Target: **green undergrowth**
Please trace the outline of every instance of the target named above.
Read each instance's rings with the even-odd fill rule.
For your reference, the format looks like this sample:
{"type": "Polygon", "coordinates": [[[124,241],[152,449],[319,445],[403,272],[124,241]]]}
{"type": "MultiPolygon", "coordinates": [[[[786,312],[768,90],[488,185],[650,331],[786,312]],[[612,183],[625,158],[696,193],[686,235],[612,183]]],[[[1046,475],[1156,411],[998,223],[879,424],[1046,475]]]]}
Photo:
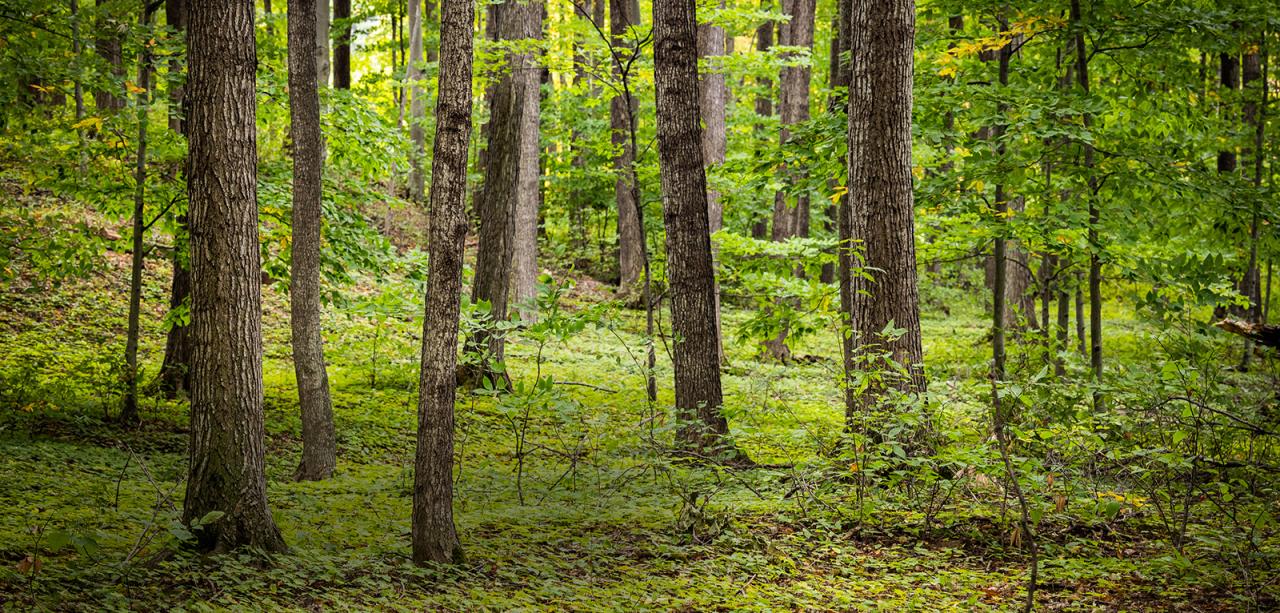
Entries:
{"type": "MultiPolygon", "coordinates": [[[[659,339],[658,403],[644,399],[642,313],[599,305],[585,293],[570,291],[560,298],[566,317],[583,316],[581,330],[541,343],[530,331],[513,331],[508,355],[516,392],[460,394],[457,406],[457,519],[467,558],[461,566],[416,568],[407,560],[421,301],[408,283],[329,308],[325,327],[340,456],[336,478],[314,484],[290,480],[301,449],[285,302],[278,286],[265,286],[265,383],[270,503],[292,552],[267,558],[254,552],[202,558],[181,547],[191,530],[179,524],[186,453],[186,404],[147,394],[141,429],[126,429],[105,418],[116,413],[123,334],[122,267],[101,274],[55,288],[19,279],[0,298],[0,600],[6,610],[355,610],[996,610],[1020,607],[1029,558],[988,430],[987,331],[981,304],[966,300],[922,317],[931,388],[925,408],[939,434],[934,464],[921,464],[889,445],[882,456],[849,458],[838,449],[843,419],[835,335],[827,330],[801,339],[788,366],[761,360],[758,347],[727,333],[726,408],[737,444],[760,465],[746,469],[682,463],[667,453],[672,374],[664,343],[659,339]]],[[[1072,439],[1096,452],[1107,445],[1088,431],[1139,426],[1111,423],[1058,431],[1048,417],[1036,417],[1021,432],[1017,464],[1036,509],[1041,561],[1038,602],[1047,609],[1235,610],[1275,605],[1274,529],[1260,519],[1253,534],[1242,536],[1207,508],[1193,507],[1182,551],[1174,547],[1147,494],[1127,479],[1071,472],[1070,461],[1039,446],[1072,439]]],[[[1154,331],[1118,308],[1107,330],[1119,381],[1142,371],[1154,331]]],[[[1036,384],[1044,356],[1019,348],[1010,362],[1027,398],[1050,390],[1061,413],[1078,414],[1088,403],[1083,384],[1036,384]]],[[[149,381],[162,358],[166,267],[149,266],[141,355],[149,381]]],[[[1238,379],[1242,396],[1265,394],[1265,381],[1238,379]]],[[[1070,357],[1070,380],[1083,379],[1084,361],[1070,357]]],[[[723,324],[730,330],[747,315],[730,309],[723,324]]]]}

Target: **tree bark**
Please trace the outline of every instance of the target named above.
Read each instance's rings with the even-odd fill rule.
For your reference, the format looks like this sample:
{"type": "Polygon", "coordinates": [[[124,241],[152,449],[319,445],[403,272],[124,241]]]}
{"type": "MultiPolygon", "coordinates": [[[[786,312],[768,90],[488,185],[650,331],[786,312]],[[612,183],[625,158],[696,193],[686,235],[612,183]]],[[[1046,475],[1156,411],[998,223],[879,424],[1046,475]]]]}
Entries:
{"type": "MultiPolygon", "coordinates": [[[[637,103],[634,97],[618,94],[611,99],[610,110],[611,137],[615,152],[614,165],[617,175],[615,182],[615,197],[618,219],[618,235],[619,293],[626,301],[636,297],[644,267],[645,237],[635,198],[633,163],[635,154],[630,137],[631,130],[635,127],[637,103]]],[[[628,29],[640,24],[638,0],[610,0],[610,32],[613,46],[621,56],[627,57],[631,51],[628,29]]],[[[620,76],[620,68],[614,65],[615,76],[620,76]]]]}
{"type": "MultiPolygon", "coordinates": [[[[518,136],[519,142],[517,183],[514,192],[512,215],[512,254],[510,288],[511,298],[523,320],[532,321],[537,317],[536,286],[539,273],[537,254],[538,223],[541,199],[540,128],[541,78],[543,71],[537,53],[525,54],[518,74],[513,71],[513,78],[523,79],[518,136]]],[[[544,14],[543,5],[538,2],[525,32],[529,39],[541,40],[544,14]]]]}
{"type": "Polygon", "coordinates": [[[351,48],[352,26],[350,21],[351,17],[351,0],[333,0],[333,15],[339,34],[334,48],[333,59],[333,84],[335,88],[349,90],[351,86],[351,48]]]}
{"type": "Polygon", "coordinates": [[[190,196],[193,352],[190,459],[183,516],[188,525],[217,510],[225,515],[197,531],[201,550],[224,551],[245,545],[276,552],[287,549],[267,504],[264,458],[264,418],[262,376],[261,280],[256,183],[255,69],[254,6],[249,0],[192,0],[188,36],[189,61],[190,137],[188,188],[190,196]]]}
{"type": "MultiPolygon", "coordinates": [[[[723,68],[717,64],[726,54],[726,36],[723,28],[709,24],[699,24],[697,32],[699,57],[705,65],[705,70],[701,75],[699,84],[700,106],[704,128],[701,141],[704,163],[709,168],[724,164],[727,147],[726,113],[729,102],[727,86],[723,68]]],[[[707,188],[709,230],[713,235],[723,227],[723,204],[718,190],[707,188]]],[[[718,347],[717,354],[723,363],[725,358],[721,341],[720,292],[718,282],[715,287],[714,298],[718,347]]],[[[713,270],[718,270],[718,248],[712,242],[713,270]]],[[[724,9],[724,1],[720,0],[719,7],[724,9]]]]}
{"type": "MultiPolygon", "coordinates": [[[[190,355],[189,324],[170,318],[166,339],[165,352],[158,378],[159,389],[170,400],[190,390],[190,355]]],[[[170,313],[189,307],[190,277],[188,257],[189,235],[186,215],[178,215],[174,239],[175,247],[173,251],[169,307],[170,313]]],[[[185,136],[187,132],[187,111],[181,75],[182,65],[178,58],[172,58],[169,63],[168,120],[170,130],[185,136]]],[[[185,35],[188,18],[187,0],[165,0],[165,16],[167,24],[181,36],[185,35]]]]}
{"type": "MultiPolygon", "coordinates": [[[[847,112],[847,88],[849,79],[848,64],[843,57],[848,50],[851,15],[850,0],[837,0],[837,9],[833,17],[829,59],[829,88],[828,113],[838,114],[847,112]],[[846,93],[841,93],[840,89],[845,89],[846,93]]],[[[841,195],[826,207],[826,217],[823,222],[824,230],[829,233],[838,235],[838,225],[840,201],[845,195],[841,195]]],[[[823,264],[819,280],[823,283],[833,283],[836,279],[836,263],[823,264]]],[[[828,180],[828,188],[832,193],[836,193],[847,173],[847,169],[841,168],[840,176],[832,177],[828,180]]],[[[837,262],[839,256],[837,247],[837,262]]]]}
{"type": "Polygon", "coordinates": [[[410,111],[411,169],[409,181],[409,200],[416,204],[422,204],[425,188],[425,180],[422,169],[425,146],[424,122],[426,105],[425,95],[418,81],[422,78],[423,44],[422,4],[420,0],[408,0],[407,17],[409,32],[409,57],[406,66],[406,79],[410,84],[410,111]]]}
{"type": "Polygon", "coordinates": [[[331,477],[336,466],[336,444],[333,414],[323,347],[320,292],[320,253],[321,249],[323,160],[317,68],[311,52],[317,36],[314,0],[289,0],[287,10],[290,17],[288,21],[290,130],[293,142],[293,201],[291,217],[292,236],[290,256],[290,318],[294,367],[297,382],[302,425],[302,458],[295,475],[298,480],[322,480],[331,477]]]}
{"type": "Polygon", "coordinates": [[[441,52],[430,200],[430,237],[428,247],[428,272],[418,408],[418,427],[412,519],[412,556],[415,563],[440,562],[462,562],[463,554],[453,519],[452,503],[455,382],[464,246],[467,229],[465,209],[472,100],[472,24],[475,6],[468,0],[443,0],[441,18],[441,52]]]}
{"type": "MultiPolygon", "coordinates": [[[[532,54],[514,52],[506,55],[508,69],[494,86],[490,98],[489,136],[484,171],[485,180],[477,205],[480,221],[475,280],[472,290],[472,302],[488,301],[490,321],[467,339],[466,352],[478,358],[463,369],[461,380],[464,385],[479,386],[487,378],[498,388],[511,381],[504,371],[505,334],[495,329],[496,324],[507,320],[511,293],[514,252],[522,173],[537,173],[537,141],[530,143],[531,149],[526,152],[524,126],[528,115],[530,98],[536,108],[539,77],[536,61],[532,54]],[[525,157],[531,151],[532,170],[527,167],[525,157]]],[[[507,1],[496,6],[495,15],[499,40],[514,41],[536,38],[541,32],[542,2],[507,1]]],[[[536,245],[536,199],[532,205],[536,245]]],[[[528,196],[536,198],[536,191],[528,196]]]]}
{"type": "MultiPolygon", "coordinates": [[[[785,146],[791,137],[790,126],[809,120],[809,89],[812,69],[807,65],[787,66],[782,69],[780,79],[779,109],[781,122],[780,141],[785,146]]],[[[809,199],[807,195],[798,195],[791,204],[785,192],[780,191],[775,194],[772,235],[773,241],[783,241],[793,237],[807,237],[809,228],[809,199]]],[[[812,51],[814,31],[815,0],[783,0],[783,12],[791,17],[788,22],[781,24],[779,44],[784,46],[808,48],[812,51]]],[[[802,181],[805,174],[804,169],[790,168],[783,170],[784,180],[793,185],[802,181]]],[[[788,52],[785,57],[794,60],[798,54],[788,52]]]]}
{"type": "Polygon", "coordinates": [[[710,241],[705,171],[701,140],[697,61],[696,10],[694,0],[655,0],[653,7],[655,54],[654,74],[656,94],[659,161],[671,302],[672,330],[676,338],[673,348],[678,443],[687,451],[703,455],[735,454],[727,440],[728,426],[723,413],[716,324],[714,277],[710,241]]]}
{"type": "Polygon", "coordinates": [[[887,371],[887,378],[846,403],[846,419],[852,425],[859,411],[871,408],[891,387],[909,391],[923,391],[925,386],[918,305],[917,275],[914,239],[911,158],[911,126],[914,25],[914,0],[853,0],[850,42],[852,69],[849,88],[848,181],[849,208],[846,249],[853,248],[849,241],[860,241],[865,251],[865,266],[881,271],[870,281],[841,272],[850,282],[848,320],[852,327],[851,356],[846,356],[846,366],[871,353],[885,353],[908,375],[895,378],[887,371]],[[890,324],[904,332],[895,338],[880,333],[890,324]]]}

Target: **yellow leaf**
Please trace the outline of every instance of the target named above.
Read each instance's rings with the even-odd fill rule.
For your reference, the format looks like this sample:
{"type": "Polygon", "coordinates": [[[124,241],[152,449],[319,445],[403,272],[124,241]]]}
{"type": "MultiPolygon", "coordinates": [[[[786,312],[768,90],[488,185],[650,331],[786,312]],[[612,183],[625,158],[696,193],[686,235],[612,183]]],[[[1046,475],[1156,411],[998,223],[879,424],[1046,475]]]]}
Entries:
{"type": "Polygon", "coordinates": [[[970,183],[970,188],[976,191],[980,192],[984,191],[985,187],[985,183],[981,180],[975,180],[970,183]]]}
{"type": "Polygon", "coordinates": [[[100,117],[87,117],[71,126],[74,129],[81,129],[90,127],[101,128],[103,121],[100,117]]]}
{"type": "Polygon", "coordinates": [[[957,66],[953,64],[945,67],[938,71],[938,75],[942,77],[954,77],[957,72],[957,66]]]}
{"type": "Polygon", "coordinates": [[[848,188],[845,186],[837,186],[834,193],[828,198],[834,203],[838,203],[839,199],[843,196],[848,193],[848,188]]]}
{"type": "Polygon", "coordinates": [[[137,94],[141,94],[146,92],[146,90],[137,86],[130,82],[126,82],[126,88],[130,93],[137,94]]]}

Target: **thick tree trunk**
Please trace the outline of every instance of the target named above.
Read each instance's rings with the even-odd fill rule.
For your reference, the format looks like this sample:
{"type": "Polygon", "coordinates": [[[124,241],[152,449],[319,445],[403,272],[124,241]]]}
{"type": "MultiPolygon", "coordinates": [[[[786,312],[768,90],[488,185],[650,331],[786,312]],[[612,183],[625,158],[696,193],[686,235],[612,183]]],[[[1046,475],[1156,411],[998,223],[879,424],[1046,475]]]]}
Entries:
{"type": "Polygon", "coordinates": [[[333,59],[333,86],[337,89],[344,89],[349,90],[351,86],[351,48],[352,26],[350,21],[351,17],[351,0],[333,0],[333,15],[339,34],[334,48],[333,59]]]}
{"type": "MultiPolygon", "coordinates": [[[[784,146],[791,138],[790,126],[809,120],[809,92],[811,69],[808,65],[783,67],[780,77],[779,109],[781,124],[780,140],[784,146]]],[[[775,195],[772,236],[773,241],[783,241],[792,237],[807,237],[809,226],[809,198],[805,195],[797,196],[794,202],[789,202],[787,195],[779,190],[775,195]]],[[[783,0],[783,10],[791,19],[780,26],[779,45],[812,49],[813,43],[815,11],[815,0],[783,0]]],[[[789,168],[783,171],[787,183],[794,184],[803,181],[804,169],[789,168]]],[[[787,53],[786,57],[795,59],[796,53],[787,53]]]]}
{"type": "Polygon", "coordinates": [[[871,281],[851,277],[848,318],[853,334],[851,350],[855,355],[846,357],[846,365],[874,353],[886,353],[907,375],[894,378],[891,370],[886,371],[887,378],[846,403],[846,418],[852,426],[859,412],[870,409],[889,387],[922,392],[925,386],[918,305],[917,277],[914,238],[911,160],[911,114],[915,9],[913,0],[853,0],[850,42],[852,65],[849,108],[848,162],[849,240],[862,242],[867,267],[879,270],[871,281]],[[880,334],[891,323],[903,332],[895,337],[880,334]]]}
{"type": "Polygon", "coordinates": [[[421,368],[412,522],[412,555],[414,562],[462,562],[463,555],[452,514],[454,402],[464,245],[467,228],[465,208],[472,101],[472,23],[475,4],[467,0],[443,0],[441,22],[441,52],[430,202],[430,240],[421,368]]]}
{"type": "Polygon", "coordinates": [[[406,67],[406,79],[410,84],[410,110],[409,117],[411,149],[410,158],[411,164],[409,183],[409,199],[416,204],[422,203],[424,194],[425,184],[423,165],[425,142],[424,122],[426,105],[425,93],[419,83],[422,77],[423,47],[423,19],[420,0],[409,0],[407,14],[409,33],[409,55],[406,67]]]}
{"type": "MultiPolygon", "coordinates": [[[[190,355],[189,324],[171,318],[167,333],[164,357],[158,377],[158,386],[168,399],[173,399],[190,390],[190,355]]],[[[180,215],[177,219],[177,229],[174,237],[175,247],[173,251],[169,307],[171,313],[188,307],[190,284],[187,215],[180,215]]],[[[169,80],[168,103],[169,128],[179,134],[186,136],[187,112],[181,75],[182,64],[177,57],[169,61],[169,80]]],[[[185,34],[188,18],[187,0],[165,0],[165,13],[167,24],[181,36],[185,34]]]]}
{"type": "MultiPolygon", "coordinates": [[[[139,421],[138,398],[138,346],[140,325],[141,296],[144,261],[145,210],[147,142],[147,119],[150,72],[150,55],[144,46],[144,51],[140,54],[138,66],[138,86],[140,90],[137,97],[138,140],[135,161],[135,192],[133,216],[130,292],[125,358],[127,382],[125,396],[120,417],[122,423],[133,424],[139,421]]],[[[144,0],[139,23],[145,30],[150,24],[150,15],[144,0]]]]}
{"type": "Polygon", "coordinates": [[[320,264],[322,213],[321,203],[323,166],[317,69],[312,53],[317,35],[314,0],[288,0],[288,24],[290,129],[293,141],[293,200],[291,220],[292,232],[290,270],[290,318],[294,367],[297,382],[302,425],[302,459],[295,476],[300,480],[322,480],[331,477],[336,466],[336,442],[332,408],[323,348],[320,291],[320,264]]]}
{"type": "MultiPolygon", "coordinates": [[[[98,55],[109,64],[114,80],[123,81],[125,73],[122,56],[121,25],[114,16],[108,12],[112,3],[108,0],[96,0],[95,5],[99,12],[96,28],[98,33],[95,43],[95,49],[98,55]]],[[[113,87],[107,90],[94,91],[95,104],[99,113],[109,114],[124,109],[126,101],[121,89],[113,87]]]]}
{"type": "MultiPolygon", "coordinates": [[[[610,102],[610,121],[613,146],[615,150],[614,165],[617,175],[615,182],[615,197],[618,219],[618,234],[619,294],[627,301],[637,296],[645,263],[645,237],[635,196],[633,164],[635,153],[630,137],[636,121],[637,102],[632,95],[631,100],[619,93],[610,102]]],[[[628,29],[640,23],[638,0],[610,0],[610,32],[612,43],[620,56],[629,57],[631,50],[628,29]]],[[[620,76],[620,68],[614,63],[615,76],[620,76]]]]}
{"type": "Polygon", "coordinates": [[[245,545],[276,552],[288,549],[271,515],[266,496],[262,371],[261,282],[256,183],[255,69],[254,6],[249,0],[192,0],[188,37],[189,60],[190,138],[188,188],[190,196],[193,352],[190,459],[183,516],[188,525],[217,510],[225,515],[197,531],[202,550],[224,551],[245,545]]]}
{"type": "Polygon", "coordinates": [[[659,160],[671,301],[672,332],[676,338],[673,348],[678,441],[685,450],[702,455],[734,454],[725,437],[729,430],[723,413],[715,309],[715,282],[710,243],[705,171],[701,143],[697,58],[696,10],[694,0],[656,0],[653,5],[656,96],[659,160]]]}
{"type": "MultiPolygon", "coordinates": [[[[476,272],[472,293],[473,302],[487,301],[490,306],[490,324],[482,327],[467,339],[466,351],[476,359],[463,369],[461,380],[464,385],[479,386],[487,378],[496,386],[510,383],[510,379],[503,369],[506,335],[494,326],[507,320],[511,287],[517,210],[523,172],[537,173],[537,142],[530,143],[531,149],[526,150],[523,137],[530,98],[536,107],[539,75],[535,59],[531,53],[511,53],[507,55],[508,69],[493,87],[490,102],[489,136],[484,171],[485,180],[477,205],[480,217],[476,272]],[[523,158],[531,152],[532,170],[523,158]]],[[[515,0],[508,0],[495,8],[499,40],[514,41],[537,38],[541,29],[542,4],[538,2],[519,3],[515,0]]],[[[536,245],[536,199],[532,204],[536,245]]],[[[536,191],[528,196],[536,198],[536,191]]]]}
{"type": "MultiPolygon", "coordinates": [[[[837,9],[833,15],[832,32],[829,59],[829,96],[827,113],[838,114],[846,112],[847,106],[847,94],[838,91],[843,88],[847,88],[849,79],[848,64],[844,57],[848,50],[851,5],[851,0],[837,0],[837,9]]],[[[823,223],[825,232],[838,235],[838,224],[841,195],[826,207],[826,215],[823,223]]],[[[821,283],[833,283],[836,279],[836,264],[830,263],[822,267],[820,277],[821,283]]],[[[833,195],[842,184],[847,171],[842,165],[840,176],[828,178],[828,188],[833,195]]],[[[839,256],[837,247],[837,261],[839,256]]]]}
{"type": "MultiPolygon", "coordinates": [[[[524,79],[520,104],[519,130],[518,175],[514,193],[512,213],[512,253],[510,287],[511,298],[523,320],[532,321],[538,316],[535,302],[537,278],[539,274],[537,254],[538,222],[541,199],[540,130],[541,77],[543,73],[538,55],[531,53],[524,56],[523,65],[518,74],[513,73],[513,78],[524,79]]],[[[527,16],[532,21],[527,30],[528,38],[539,41],[542,37],[543,4],[537,3],[536,14],[527,16]]]]}

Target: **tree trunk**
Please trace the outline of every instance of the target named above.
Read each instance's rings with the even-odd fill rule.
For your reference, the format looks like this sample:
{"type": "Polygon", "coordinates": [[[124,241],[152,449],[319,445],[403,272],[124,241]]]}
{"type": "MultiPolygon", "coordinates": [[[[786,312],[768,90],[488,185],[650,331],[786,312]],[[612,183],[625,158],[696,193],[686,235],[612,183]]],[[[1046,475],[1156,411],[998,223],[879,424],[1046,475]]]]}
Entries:
{"type": "Polygon", "coordinates": [[[850,280],[848,317],[853,335],[845,365],[858,362],[871,353],[886,353],[907,375],[894,378],[892,370],[886,371],[886,379],[863,392],[860,398],[847,398],[846,419],[851,426],[860,411],[871,408],[891,387],[909,391],[924,391],[924,380],[914,238],[911,160],[911,125],[914,24],[914,0],[853,1],[850,42],[852,69],[849,88],[848,179],[849,216],[846,241],[860,241],[865,251],[865,266],[879,270],[871,281],[842,272],[850,280]],[[880,334],[891,323],[903,332],[895,337],[880,334]]]}
{"type": "MultiPolygon", "coordinates": [[[[701,143],[704,161],[708,168],[721,165],[725,162],[727,143],[726,115],[728,103],[728,90],[722,66],[717,65],[726,54],[726,36],[723,28],[708,24],[700,24],[697,29],[699,58],[707,65],[707,71],[701,75],[699,87],[700,109],[704,126],[701,143]]],[[[723,205],[720,192],[709,187],[707,193],[709,230],[713,235],[723,227],[723,205]]],[[[721,342],[720,291],[717,282],[714,293],[714,304],[716,317],[717,341],[721,342]]],[[[717,269],[718,249],[712,241],[713,271],[717,269]]],[[[724,361],[723,345],[719,343],[716,354],[724,361]]],[[[724,1],[720,0],[719,7],[724,9],[724,1]]]]}
{"type": "MultiPolygon", "coordinates": [[[[1095,151],[1091,143],[1084,143],[1084,167],[1088,180],[1088,209],[1089,223],[1087,238],[1090,247],[1089,258],[1090,327],[1090,362],[1095,381],[1100,383],[1103,375],[1102,324],[1101,267],[1099,233],[1100,214],[1097,200],[1098,182],[1093,172],[1095,151]]],[[[1079,0],[1071,0],[1071,20],[1077,28],[1074,44],[1077,58],[1076,75],[1079,85],[1085,96],[1089,96],[1088,56],[1081,27],[1082,19],[1079,0]]],[[[1093,117],[1086,111],[1083,115],[1083,124],[1086,130],[1092,129],[1093,117]]],[[[1101,395],[1095,391],[1093,396],[1094,410],[1102,408],[1101,395]]]]}
{"type": "MultiPolygon", "coordinates": [[[[487,301],[490,306],[490,321],[467,339],[466,352],[477,358],[463,369],[461,380],[464,385],[479,386],[487,377],[496,388],[510,383],[510,378],[504,371],[505,333],[495,329],[497,323],[507,321],[512,275],[512,266],[521,184],[523,172],[537,173],[537,141],[526,151],[523,135],[528,111],[530,97],[536,107],[539,76],[535,57],[530,53],[509,53],[506,59],[509,68],[494,86],[490,98],[489,138],[483,174],[486,178],[477,203],[480,219],[476,271],[472,294],[472,302],[487,301]],[[524,157],[531,150],[532,169],[528,170],[524,157]]],[[[520,2],[508,0],[496,7],[495,15],[499,40],[514,41],[537,38],[541,29],[542,6],[540,2],[520,2]]],[[[536,246],[536,200],[532,205],[536,246]]],[[[536,191],[527,196],[536,198],[536,191]]]]}
{"type": "MultiPolygon", "coordinates": [[[[848,64],[842,56],[848,51],[849,28],[851,17],[851,0],[837,0],[837,9],[833,17],[829,59],[829,96],[827,112],[834,114],[845,113],[847,108],[848,64]],[[846,95],[839,92],[841,88],[846,88],[846,95]]],[[[841,194],[831,204],[826,206],[826,215],[823,223],[825,232],[838,235],[838,225],[840,201],[845,197],[841,194]]],[[[820,274],[820,282],[831,283],[836,280],[836,265],[833,263],[823,264],[820,274]]],[[[842,168],[840,177],[830,177],[827,184],[830,193],[836,193],[847,173],[847,169],[842,168]]],[[[839,255],[837,247],[837,261],[839,255]]]]}
{"type": "MultiPolygon", "coordinates": [[[[147,119],[150,71],[150,59],[149,48],[144,46],[138,65],[138,86],[140,90],[137,97],[138,140],[135,161],[135,193],[132,226],[132,248],[129,307],[125,356],[126,390],[120,420],[123,424],[134,424],[139,421],[138,398],[138,343],[139,339],[142,279],[144,263],[145,201],[147,142],[147,119]]],[[[144,0],[139,23],[143,29],[149,29],[150,15],[144,0]]]]}
{"type": "Polygon", "coordinates": [[[317,80],[319,87],[324,88],[329,86],[331,70],[330,58],[331,26],[330,0],[315,0],[316,4],[315,17],[315,39],[314,50],[317,74],[317,80]]]}
{"type": "MultiPolygon", "coordinates": [[[[612,142],[615,152],[614,165],[617,175],[615,182],[615,198],[617,206],[619,254],[619,293],[626,301],[636,297],[644,268],[645,236],[635,198],[633,163],[635,159],[635,151],[630,139],[630,132],[635,127],[637,103],[634,97],[618,94],[611,99],[610,116],[612,142]]],[[[618,54],[629,57],[631,45],[628,29],[640,24],[638,0],[610,0],[610,32],[612,43],[618,54]]],[[[620,76],[621,68],[614,63],[615,76],[620,76]]]]}
{"type": "MultiPolygon", "coordinates": [[[[1240,70],[1239,58],[1235,54],[1222,53],[1219,58],[1219,82],[1221,89],[1230,92],[1239,88],[1240,70]]],[[[1220,174],[1230,174],[1236,172],[1237,166],[1237,155],[1234,148],[1219,151],[1217,159],[1217,169],[1220,174]]]]}
{"type": "Polygon", "coordinates": [[[190,458],[183,517],[188,525],[217,510],[225,515],[197,531],[199,547],[207,551],[225,551],[244,545],[277,552],[288,549],[271,515],[266,498],[261,319],[261,273],[257,212],[254,6],[249,0],[192,0],[188,37],[189,62],[190,136],[188,191],[190,195],[193,354],[190,458]]]}
{"type": "MultiPolygon", "coordinates": [[[[755,111],[757,116],[762,119],[772,117],[773,113],[772,81],[766,77],[759,77],[759,86],[767,92],[758,96],[755,101],[755,111]]],[[[757,50],[764,56],[772,47],[776,25],[772,20],[764,22],[757,28],[756,35],[757,50]]],[[[769,234],[769,220],[767,215],[759,214],[752,226],[752,237],[758,239],[765,239],[769,234]]],[[[771,8],[771,0],[761,0],[761,9],[771,8]]],[[[757,124],[757,132],[764,133],[764,126],[762,122],[757,124]]]]}
{"type": "MultiPolygon", "coordinates": [[[[1246,317],[1248,322],[1257,323],[1261,321],[1261,287],[1258,260],[1258,248],[1261,212],[1260,203],[1265,154],[1265,116],[1268,100],[1268,89],[1264,65],[1259,52],[1255,50],[1245,55],[1243,63],[1243,87],[1247,91],[1253,83],[1260,83],[1259,101],[1246,103],[1244,110],[1244,121],[1247,127],[1253,127],[1254,137],[1251,149],[1246,149],[1245,153],[1253,161],[1252,180],[1256,193],[1251,209],[1248,244],[1249,256],[1246,269],[1238,285],[1241,292],[1249,301],[1246,317]]],[[[1242,370],[1248,368],[1252,353],[1251,342],[1246,339],[1241,366],[1242,370]]],[[[1266,52],[1266,36],[1258,43],[1263,56],[1266,52]]]]}
{"type": "MultiPolygon", "coordinates": [[[[73,98],[75,106],[75,117],[77,124],[85,117],[85,110],[82,79],[82,42],[80,36],[80,14],[78,0],[70,0],[70,15],[71,35],[73,50],[73,98]]],[[[79,153],[81,160],[80,171],[84,173],[83,150],[79,153]]],[[[83,139],[82,131],[79,138],[83,139]]]]}
{"type": "MultiPolygon", "coordinates": [[[[109,64],[114,80],[123,81],[125,72],[122,60],[122,49],[120,24],[110,12],[111,0],[96,0],[95,5],[99,13],[97,24],[98,36],[95,42],[95,49],[98,55],[109,64]]],[[[110,114],[123,109],[126,102],[121,89],[114,87],[94,92],[94,100],[99,113],[110,114]]]]}
{"type": "Polygon", "coordinates": [[[409,200],[416,204],[422,204],[425,188],[425,178],[422,170],[425,144],[424,122],[426,105],[425,94],[419,83],[422,77],[423,45],[422,0],[408,0],[407,17],[409,32],[409,56],[406,66],[406,79],[410,84],[410,113],[411,169],[409,181],[409,200]]]}
{"type": "Polygon", "coordinates": [[[465,210],[472,101],[472,28],[474,5],[471,1],[443,0],[441,18],[441,52],[430,202],[430,237],[428,247],[428,272],[422,351],[414,491],[412,509],[412,559],[417,563],[462,561],[463,553],[455,528],[452,509],[455,382],[464,246],[467,229],[465,210]]]}
{"type": "MultiPolygon", "coordinates": [[[[541,77],[543,73],[537,53],[528,53],[523,60],[523,68],[512,77],[523,79],[519,129],[518,177],[513,200],[512,219],[512,254],[510,288],[511,298],[523,320],[532,321],[536,318],[536,286],[539,273],[537,254],[538,222],[541,198],[540,129],[541,77]]],[[[542,3],[538,3],[526,32],[531,40],[541,40],[544,12],[542,3]]]]}
{"type": "Polygon", "coordinates": [[[654,33],[654,74],[656,93],[659,162],[671,299],[672,332],[676,338],[673,349],[676,406],[679,444],[687,451],[703,455],[735,454],[727,440],[728,426],[723,414],[715,307],[715,282],[710,243],[705,171],[701,141],[697,61],[696,10],[694,0],[655,0],[653,7],[654,33]]]}
{"type": "MultiPolygon", "coordinates": [[[[173,399],[189,390],[190,351],[189,324],[171,317],[167,333],[164,357],[158,377],[158,386],[168,399],[173,399]]],[[[172,260],[172,275],[169,308],[170,313],[189,307],[190,280],[187,244],[188,240],[187,215],[178,215],[174,240],[175,244],[172,260]]],[[[176,57],[169,62],[169,81],[168,102],[169,128],[179,134],[186,135],[187,111],[185,107],[184,87],[178,74],[182,69],[182,64],[176,57]]],[[[184,35],[188,18],[186,0],[165,0],[166,23],[178,32],[178,36],[184,35]]]]}
{"type": "Polygon", "coordinates": [[[352,35],[351,14],[351,0],[333,0],[333,15],[339,34],[334,48],[333,59],[333,84],[336,89],[350,90],[351,84],[351,39],[352,35]]]}
{"type": "MultiPolygon", "coordinates": [[[[1010,319],[1008,304],[1011,294],[1016,300],[1019,294],[1009,292],[1008,275],[1009,260],[1007,240],[1009,199],[1003,182],[995,184],[995,222],[998,228],[993,243],[993,254],[991,259],[993,308],[992,313],[992,338],[993,364],[991,377],[993,381],[993,430],[1001,433],[1007,418],[999,400],[999,385],[1006,377],[1006,332],[1010,319]]],[[[1007,127],[1006,120],[1007,104],[1002,101],[997,103],[996,124],[991,130],[992,136],[997,142],[996,148],[997,154],[1002,161],[1007,155],[1007,148],[1003,137],[1007,127]]],[[[1012,53],[1012,41],[1002,46],[998,51],[998,82],[1002,87],[1007,87],[1012,53]]],[[[997,18],[1001,36],[1005,35],[1008,29],[1007,20],[1002,16],[997,18]]]]}
{"type": "Polygon", "coordinates": [[[290,17],[288,21],[290,129],[293,141],[293,201],[291,219],[292,232],[290,270],[290,318],[294,367],[297,382],[302,425],[303,456],[295,475],[298,480],[322,480],[331,477],[336,465],[336,445],[333,415],[323,348],[320,291],[320,264],[322,213],[321,205],[323,165],[317,68],[311,53],[317,36],[314,0],[289,0],[287,10],[290,17]]]}

